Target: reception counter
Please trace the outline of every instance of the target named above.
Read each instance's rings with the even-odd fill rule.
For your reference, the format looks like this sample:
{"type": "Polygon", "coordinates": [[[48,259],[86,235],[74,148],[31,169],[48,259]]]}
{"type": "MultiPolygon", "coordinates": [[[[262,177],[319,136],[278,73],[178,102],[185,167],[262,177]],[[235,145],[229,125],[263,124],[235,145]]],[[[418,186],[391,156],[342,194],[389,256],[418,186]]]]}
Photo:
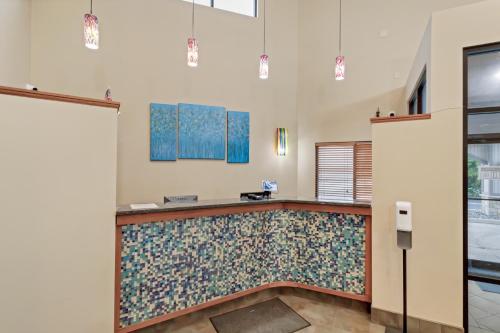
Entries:
{"type": "Polygon", "coordinates": [[[129,332],[269,288],[290,287],[307,289],[371,303],[371,209],[369,204],[360,202],[343,203],[295,198],[282,198],[258,201],[222,200],[190,203],[158,205],[155,209],[133,210],[128,206],[118,208],[116,222],[116,245],[115,330],[121,333],[129,332]]]}

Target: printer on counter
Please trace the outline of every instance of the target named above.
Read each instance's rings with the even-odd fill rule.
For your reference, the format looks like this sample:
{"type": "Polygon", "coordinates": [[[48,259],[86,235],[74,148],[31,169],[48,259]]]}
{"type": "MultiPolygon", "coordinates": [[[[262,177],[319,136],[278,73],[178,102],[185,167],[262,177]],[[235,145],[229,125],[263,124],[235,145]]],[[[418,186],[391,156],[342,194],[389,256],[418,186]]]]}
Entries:
{"type": "Polygon", "coordinates": [[[266,200],[271,199],[271,192],[269,191],[263,191],[261,192],[255,192],[241,193],[240,195],[240,199],[243,201],[253,201],[266,200]]]}

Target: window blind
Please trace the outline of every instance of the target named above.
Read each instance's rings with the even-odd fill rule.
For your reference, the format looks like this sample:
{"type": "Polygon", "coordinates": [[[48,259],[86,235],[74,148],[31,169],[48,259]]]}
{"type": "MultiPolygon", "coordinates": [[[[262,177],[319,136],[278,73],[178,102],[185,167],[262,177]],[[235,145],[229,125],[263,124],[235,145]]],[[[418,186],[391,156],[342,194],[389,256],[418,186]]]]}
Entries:
{"type": "Polygon", "coordinates": [[[370,142],[354,142],[350,143],[322,143],[316,145],[316,197],[329,200],[371,200],[372,192],[372,172],[371,168],[372,162],[370,142]]]}
{"type": "Polygon", "coordinates": [[[371,201],[372,197],[372,144],[367,142],[357,142],[354,146],[355,153],[354,156],[354,199],[358,200],[362,200],[371,201]]]}

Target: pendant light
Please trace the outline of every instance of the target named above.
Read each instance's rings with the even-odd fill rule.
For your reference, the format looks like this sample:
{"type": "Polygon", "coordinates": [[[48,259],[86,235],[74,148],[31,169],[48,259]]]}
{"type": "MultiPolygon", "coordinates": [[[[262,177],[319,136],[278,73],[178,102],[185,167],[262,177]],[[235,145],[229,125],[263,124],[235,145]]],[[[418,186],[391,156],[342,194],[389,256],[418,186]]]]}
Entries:
{"type": "Polygon", "coordinates": [[[84,38],[85,46],[90,49],[95,50],[99,49],[99,27],[98,18],[93,13],[93,1],[91,0],[90,3],[90,13],[84,14],[84,38]]]}
{"type": "Polygon", "coordinates": [[[342,0],[338,0],[340,1],[339,10],[339,54],[336,58],[335,77],[336,80],[344,80],[345,78],[345,59],[343,55],[342,54],[342,0]]]}
{"type": "Polygon", "coordinates": [[[259,78],[263,80],[267,80],[269,76],[269,57],[266,53],[266,0],[263,0],[263,13],[264,19],[263,40],[263,53],[260,57],[260,59],[259,78]]]}
{"type": "Polygon", "coordinates": [[[198,65],[198,43],[195,37],[194,31],[195,29],[195,1],[193,0],[192,3],[192,33],[190,38],[188,38],[188,46],[187,59],[187,63],[189,67],[197,67],[198,65]]]}

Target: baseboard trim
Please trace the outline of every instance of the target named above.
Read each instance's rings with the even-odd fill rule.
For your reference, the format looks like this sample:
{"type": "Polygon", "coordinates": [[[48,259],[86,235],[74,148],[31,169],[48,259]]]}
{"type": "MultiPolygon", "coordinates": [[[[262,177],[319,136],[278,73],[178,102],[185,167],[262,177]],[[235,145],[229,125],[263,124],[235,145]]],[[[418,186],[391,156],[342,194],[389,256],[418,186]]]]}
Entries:
{"type": "MultiPolygon", "coordinates": [[[[408,333],[463,333],[464,329],[461,327],[456,327],[434,322],[414,317],[408,317],[408,333]]],[[[371,321],[374,323],[393,328],[401,329],[403,324],[403,318],[402,314],[392,312],[375,308],[372,305],[371,312],[371,321]]]]}

